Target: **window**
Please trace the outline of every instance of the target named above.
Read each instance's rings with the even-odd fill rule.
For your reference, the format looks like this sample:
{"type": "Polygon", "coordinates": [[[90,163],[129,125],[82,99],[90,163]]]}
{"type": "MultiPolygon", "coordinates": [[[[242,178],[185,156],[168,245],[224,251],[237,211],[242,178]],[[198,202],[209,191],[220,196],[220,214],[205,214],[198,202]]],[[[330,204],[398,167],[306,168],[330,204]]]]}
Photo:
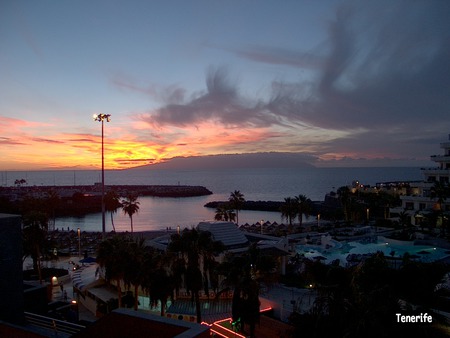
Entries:
{"type": "Polygon", "coordinates": [[[405,207],[407,210],[414,210],[414,203],[412,202],[406,202],[405,207]]]}

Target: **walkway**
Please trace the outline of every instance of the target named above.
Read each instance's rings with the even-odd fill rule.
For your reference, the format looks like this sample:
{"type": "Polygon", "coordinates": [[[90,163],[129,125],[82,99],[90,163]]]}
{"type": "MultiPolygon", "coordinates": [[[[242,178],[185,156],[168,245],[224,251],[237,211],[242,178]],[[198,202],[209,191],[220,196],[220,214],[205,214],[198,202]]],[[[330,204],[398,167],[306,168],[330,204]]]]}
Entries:
{"type": "MultiPolygon", "coordinates": [[[[74,298],[74,291],[72,278],[80,275],[80,282],[81,280],[81,271],[89,267],[90,270],[94,270],[89,273],[95,274],[95,267],[81,264],[77,255],[70,257],[61,257],[58,261],[49,263],[51,267],[62,269],[67,269],[68,275],[58,278],[58,284],[52,287],[52,301],[56,301],[71,302],[74,300],[76,301],[76,294],[74,298]],[[82,267],[82,269],[73,271],[73,263],[78,264],[82,267]]],[[[94,314],[85,308],[82,304],[78,304],[79,318],[80,321],[85,321],[92,322],[97,320],[94,314]]],[[[83,276],[83,281],[87,282],[86,277],[83,276]]]]}

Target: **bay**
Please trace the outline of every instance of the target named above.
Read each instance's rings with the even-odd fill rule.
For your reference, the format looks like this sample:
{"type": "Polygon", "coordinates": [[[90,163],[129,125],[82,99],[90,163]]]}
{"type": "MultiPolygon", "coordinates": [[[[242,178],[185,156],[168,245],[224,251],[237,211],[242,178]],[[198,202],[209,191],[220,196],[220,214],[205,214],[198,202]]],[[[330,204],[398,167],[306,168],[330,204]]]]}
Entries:
{"type": "MultiPolygon", "coordinates": [[[[114,185],[138,184],[149,185],[197,185],[204,186],[213,192],[213,195],[188,198],[139,197],[140,209],[133,217],[134,231],[158,230],[170,228],[195,226],[201,221],[214,219],[214,209],[204,208],[205,204],[210,201],[227,200],[231,192],[238,190],[243,193],[246,200],[263,200],[282,201],[287,197],[292,197],[302,194],[313,200],[323,200],[326,193],[357,180],[363,184],[374,185],[379,182],[394,181],[417,181],[423,178],[419,168],[401,167],[391,167],[387,168],[374,167],[370,168],[259,168],[196,170],[180,170],[168,169],[164,170],[134,169],[117,171],[113,170],[105,170],[105,184],[114,185]]],[[[36,186],[55,185],[91,185],[101,180],[101,171],[73,171],[53,170],[55,171],[2,172],[0,184],[5,185],[13,185],[16,179],[25,179],[28,185],[36,186]]],[[[65,217],[56,219],[55,228],[75,229],[79,228],[83,231],[101,231],[101,212],[80,217],[65,217]]],[[[239,224],[252,224],[261,220],[282,223],[281,214],[276,212],[239,211],[239,224]]],[[[130,218],[119,210],[114,216],[116,231],[130,231],[130,218]]],[[[112,231],[111,216],[107,213],[106,222],[106,231],[112,231]]]]}

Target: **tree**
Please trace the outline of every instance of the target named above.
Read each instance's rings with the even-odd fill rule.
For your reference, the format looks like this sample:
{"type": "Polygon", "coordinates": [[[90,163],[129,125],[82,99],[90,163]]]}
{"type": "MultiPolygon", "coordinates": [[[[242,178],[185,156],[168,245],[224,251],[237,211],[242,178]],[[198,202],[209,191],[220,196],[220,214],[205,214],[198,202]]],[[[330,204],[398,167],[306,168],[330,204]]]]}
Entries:
{"type": "Polygon", "coordinates": [[[259,270],[259,266],[261,262],[259,252],[256,245],[252,245],[243,256],[227,255],[224,261],[219,268],[220,273],[225,276],[222,286],[225,287],[215,296],[218,297],[221,293],[233,288],[232,309],[232,319],[234,323],[248,324],[250,327],[250,336],[254,337],[255,326],[259,319],[259,309],[260,305],[259,298],[259,285],[257,279],[257,275],[259,270]]]}
{"type": "Polygon", "coordinates": [[[312,201],[304,195],[302,194],[301,194],[297,196],[296,195],[295,200],[298,206],[298,216],[300,228],[302,225],[302,215],[309,216],[311,209],[312,201]]]}
{"type": "Polygon", "coordinates": [[[106,211],[110,212],[111,222],[113,229],[114,233],[115,231],[115,227],[114,223],[113,214],[116,213],[117,209],[122,206],[120,202],[120,200],[119,196],[116,191],[112,190],[110,190],[106,193],[105,197],[105,201],[104,199],[106,211]]]}
{"type": "Polygon", "coordinates": [[[130,194],[128,194],[126,198],[122,200],[122,207],[124,214],[128,215],[130,217],[131,227],[131,233],[133,233],[133,215],[139,211],[139,206],[140,202],[137,201],[137,196],[130,194]]]}
{"type": "Polygon", "coordinates": [[[128,263],[123,267],[125,267],[124,274],[124,284],[129,288],[132,284],[134,287],[134,310],[137,311],[138,307],[139,286],[142,284],[145,278],[145,274],[149,272],[145,268],[146,253],[145,240],[142,238],[137,238],[132,241],[128,242],[124,251],[125,258],[128,263]]]}
{"type": "Polygon", "coordinates": [[[236,224],[239,225],[239,212],[244,204],[245,202],[244,195],[238,190],[236,190],[230,194],[229,201],[231,208],[235,210],[236,214],[236,224]]]}
{"type": "Polygon", "coordinates": [[[349,221],[349,215],[350,211],[349,211],[351,203],[352,198],[351,197],[351,193],[350,189],[346,186],[341,186],[343,187],[338,188],[337,193],[339,197],[339,200],[342,206],[345,219],[346,223],[347,222],[349,221]]]}
{"type": "Polygon", "coordinates": [[[55,222],[56,216],[55,211],[59,206],[61,202],[60,196],[59,196],[58,192],[52,189],[52,190],[47,191],[45,200],[45,204],[47,209],[51,215],[52,217],[52,229],[54,230],[55,226],[55,222]]]}
{"type": "Polygon", "coordinates": [[[292,227],[293,221],[296,217],[298,213],[298,210],[295,199],[290,197],[288,197],[284,199],[284,203],[281,205],[280,209],[282,216],[282,218],[285,218],[289,223],[289,232],[293,231],[292,230],[292,227]]]}
{"type": "Polygon", "coordinates": [[[166,253],[162,254],[155,251],[151,251],[152,254],[147,256],[148,258],[148,265],[146,266],[147,276],[149,279],[147,284],[148,288],[147,288],[152,306],[156,306],[160,301],[161,307],[161,316],[165,316],[165,310],[168,298],[173,296],[173,292],[175,287],[175,281],[174,274],[169,272],[170,271],[171,255],[166,253]]]}
{"type": "Polygon", "coordinates": [[[22,185],[27,184],[27,180],[22,178],[23,179],[16,179],[14,183],[17,187],[21,187],[22,185]]]}
{"type": "Polygon", "coordinates": [[[118,297],[118,303],[119,309],[122,305],[122,296],[121,283],[124,279],[126,268],[131,264],[128,260],[129,256],[128,246],[131,239],[117,235],[101,242],[97,252],[97,262],[101,268],[105,268],[105,278],[106,282],[115,281],[118,297]]]}
{"type": "Polygon", "coordinates": [[[430,190],[430,198],[432,199],[436,199],[436,204],[435,208],[432,208],[437,212],[436,222],[439,218],[441,221],[441,230],[444,235],[445,233],[444,220],[444,216],[443,212],[444,212],[442,205],[450,195],[450,190],[448,184],[443,183],[438,181],[436,181],[430,190]]]}
{"type": "Polygon", "coordinates": [[[203,279],[204,275],[208,271],[202,271],[200,267],[200,261],[204,261],[203,270],[204,270],[209,268],[208,263],[205,268],[205,261],[209,261],[213,255],[218,253],[223,248],[220,244],[213,241],[210,233],[201,231],[194,229],[189,230],[185,229],[181,235],[177,234],[173,234],[169,243],[168,251],[185,257],[184,263],[186,264],[184,272],[187,291],[192,293],[192,298],[195,303],[196,308],[197,322],[201,324],[201,310],[200,305],[199,292],[204,286],[203,279]]]}
{"type": "Polygon", "coordinates": [[[199,248],[199,252],[202,257],[203,267],[202,266],[203,278],[203,282],[205,294],[209,296],[209,291],[210,277],[215,266],[215,257],[226,249],[222,242],[213,240],[211,232],[205,231],[200,231],[198,240],[199,248]]]}
{"type": "Polygon", "coordinates": [[[222,203],[216,208],[215,215],[214,219],[218,221],[227,221],[233,222],[236,217],[236,213],[235,215],[234,210],[230,205],[230,203],[222,203]]]}
{"type": "Polygon", "coordinates": [[[450,196],[450,191],[448,185],[444,183],[437,181],[436,181],[430,190],[430,198],[432,199],[436,199],[437,205],[438,210],[442,210],[442,205],[446,200],[446,198],[450,196]]]}
{"type": "Polygon", "coordinates": [[[40,282],[42,284],[41,257],[47,241],[48,219],[47,215],[45,213],[38,211],[30,211],[23,216],[23,241],[24,257],[31,256],[33,261],[33,268],[38,274],[40,282]]]}

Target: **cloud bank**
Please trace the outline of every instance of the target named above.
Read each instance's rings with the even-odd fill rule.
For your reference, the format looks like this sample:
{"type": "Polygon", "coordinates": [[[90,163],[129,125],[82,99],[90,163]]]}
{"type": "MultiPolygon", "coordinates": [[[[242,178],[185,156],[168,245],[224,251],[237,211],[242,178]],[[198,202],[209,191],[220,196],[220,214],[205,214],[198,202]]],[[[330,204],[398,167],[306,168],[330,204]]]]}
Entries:
{"type": "Polygon", "coordinates": [[[140,117],[153,126],[173,126],[180,127],[195,126],[208,121],[227,129],[240,128],[269,128],[273,130],[280,128],[293,135],[298,131],[309,129],[342,131],[341,136],[324,138],[328,143],[323,144],[317,155],[333,152],[351,153],[398,157],[411,151],[412,146],[418,152],[422,150],[426,153],[428,144],[440,142],[450,130],[449,110],[450,106],[450,1],[383,1],[369,2],[349,1],[342,4],[336,9],[335,16],[329,23],[327,41],[318,41],[318,48],[313,51],[301,51],[301,46],[292,46],[292,51],[271,46],[259,46],[251,45],[227,49],[238,57],[264,64],[282,64],[298,70],[304,68],[313,70],[317,73],[316,81],[289,83],[274,80],[270,85],[272,94],[268,97],[251,99],[240,93],[238,84],[231,81],[228,68],[209,68],[206,75],[206,91],[187,98],[183,89],[171,87],[167,91],[166,105],[140,117]]]}

